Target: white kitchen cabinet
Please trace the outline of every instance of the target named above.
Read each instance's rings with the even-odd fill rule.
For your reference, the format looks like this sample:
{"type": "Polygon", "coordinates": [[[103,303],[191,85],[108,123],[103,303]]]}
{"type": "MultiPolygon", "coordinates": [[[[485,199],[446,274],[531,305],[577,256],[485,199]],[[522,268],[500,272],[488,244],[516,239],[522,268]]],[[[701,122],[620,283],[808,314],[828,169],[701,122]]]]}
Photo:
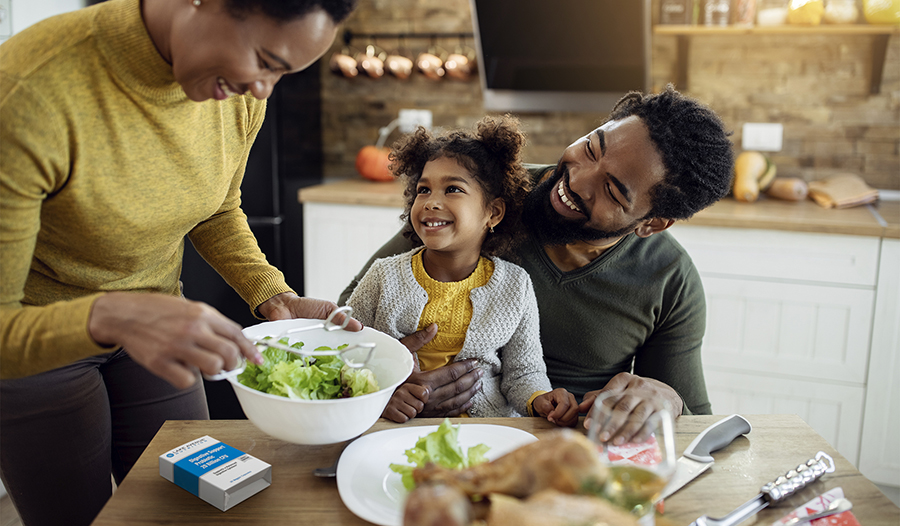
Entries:
{"type": "Polygon", "coordinates": [[[855,465],[860,459],[861,432],[868,384],[872,377],[869,360],[882,239],[877,237],[678,225],[669,230],[692,257],[702,277],[707,303],[707,330],[703,346],[703,360],[712,407],[715,414],[744,413],[797,413],[855,465]]]}
{"type": "Polygon", "coordinates": [[[335,301],[372,255],[401,229],[402,224],[399,218],[404,209],[394,207],[308,202],[303,204],[304,284],[304,296],[335,301]]]}
{"type": "Polygon", "coordinates": [[[860,430],[862,423],[862,407],[865,394],[865,387],[848,385],[776,375],[750,374],[739,371],[729,372],[717,367],[707,367],[704,363],[707,388],[715,414],[797,414],[849,460],[848,452],[857,452],[860,446],[860,430]]]}
{"type": "Polygon", "coordinates": [[[900,488],[900,240],[884,239],[882,246],[879,278],[876,291],[876,301],[871,352],[869,367],[859,466],[860,471],[873,482],[900,488]]]}

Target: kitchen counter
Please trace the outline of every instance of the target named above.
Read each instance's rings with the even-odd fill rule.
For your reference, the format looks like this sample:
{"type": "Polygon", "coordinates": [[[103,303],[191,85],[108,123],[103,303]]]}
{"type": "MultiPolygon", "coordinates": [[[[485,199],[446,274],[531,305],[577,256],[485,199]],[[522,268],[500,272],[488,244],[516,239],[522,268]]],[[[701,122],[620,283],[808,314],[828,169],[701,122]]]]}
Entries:
{"type": "MultiPolygon", "coordinates": [[[[900,239],[900,201],[880,201],[875,204],[840,210],[822,208],[810,200],[791,202],[763,197],[755,203],[741,203],[729,197],[698,213],[684,224],[698,226],[712,226],[855,235],[900,239]]],[[[351,178],[304,188],[299,191],[298,198],[301,203],[319,203],[352,204],[403,208],[404,204],[402,196],[404,186],[398,182],[377,183],[358,178],[351,178]]]]}

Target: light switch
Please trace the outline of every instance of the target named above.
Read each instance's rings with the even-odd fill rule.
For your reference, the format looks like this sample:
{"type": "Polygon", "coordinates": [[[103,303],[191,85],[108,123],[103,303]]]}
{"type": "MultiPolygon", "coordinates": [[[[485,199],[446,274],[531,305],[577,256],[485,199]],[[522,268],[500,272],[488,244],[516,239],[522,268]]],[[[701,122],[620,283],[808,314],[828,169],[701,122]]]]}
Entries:
{"type": "Polygon", "coordinates": [[[742,132],[742,150],[777,152],[782,150],[783,136],[783,125],[779,123],[743,123],[742,132]]]}
{"type": "Polygon", "coordinates": [[[405,109],[399,110],[399,128],[402,133],[409,133],[415,130],[420,125],[429,130],[431,129],[433,116],[431,110],[405,109]]]}

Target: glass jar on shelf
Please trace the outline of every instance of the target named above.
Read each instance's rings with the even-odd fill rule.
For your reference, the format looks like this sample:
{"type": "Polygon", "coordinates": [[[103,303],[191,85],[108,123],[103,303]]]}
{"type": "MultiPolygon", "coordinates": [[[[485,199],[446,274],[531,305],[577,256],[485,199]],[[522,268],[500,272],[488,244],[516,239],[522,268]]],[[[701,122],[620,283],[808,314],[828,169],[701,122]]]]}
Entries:
{"type": "Polygon", "coordinates": [[[732,7],[733,15],[732,17],[734,25],[747,27],[748,26],[753,26],[756,17],[757,5],[757,0],[734,0],[732,7]]]}
{"type": "Polygon", "coordinates": [[[693,13],[693,0],[660,0],[660,14],[659,23],[665,25],[687,25],[692,23],[693,13]]]}
{"type": "Polygon", "coordinates": [[[788,19],[788,23],[793,25],[810,26],[816,26],[821,23],[824,11],[824,4],[823,0],[791,0],[789,4],[788,19]]]}
{"type": "Polygon", "coordinates": [[[788,12],[788,0],[759,0],[757,8],[757,25],[765,27],[786,25],[788,12]]]}
{"type": "Polygon", "coordinates": [[[825,8],[823,16],[823,22],[831,24],[852,24],[857,22],[859,15],[859,10],[855,0],[826,0],[825,4],[825,8]]]}
{"type": "Polygon", "coordinates": [[[704,0],[704,25],[709,26],[726,26],[729,24],[730,12],[730,0],[704,0]]]}
{"type": "Polygon", "coordinates": [[[863,11],[866,21],[871,24],[900,24],[900,0],[863,0],[863,11]]]}

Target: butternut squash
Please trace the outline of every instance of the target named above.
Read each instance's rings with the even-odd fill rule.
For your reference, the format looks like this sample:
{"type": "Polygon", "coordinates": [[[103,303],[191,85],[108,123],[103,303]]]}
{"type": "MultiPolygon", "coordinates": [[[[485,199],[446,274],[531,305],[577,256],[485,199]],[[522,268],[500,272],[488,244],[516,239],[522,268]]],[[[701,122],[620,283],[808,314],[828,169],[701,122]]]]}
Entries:
{"type": "Polygon", "coordinates": [[[736,199],[743,202],[755,202],[758,198],[760,191],[768,186],[775,177],[776,170],[774,165],[765,154],[757,151],[744,151],[735,158],[735,175],[731,192],[736,199]]]}
{"type": "Polygon", "coordinates": [[[803,179],[793,177],[789,178],[775,178],[772,182],[770,187],[765,192],[767,196],[790,201],[800,201],[806,198],[808,194],[808,185],[803,179]]]}

